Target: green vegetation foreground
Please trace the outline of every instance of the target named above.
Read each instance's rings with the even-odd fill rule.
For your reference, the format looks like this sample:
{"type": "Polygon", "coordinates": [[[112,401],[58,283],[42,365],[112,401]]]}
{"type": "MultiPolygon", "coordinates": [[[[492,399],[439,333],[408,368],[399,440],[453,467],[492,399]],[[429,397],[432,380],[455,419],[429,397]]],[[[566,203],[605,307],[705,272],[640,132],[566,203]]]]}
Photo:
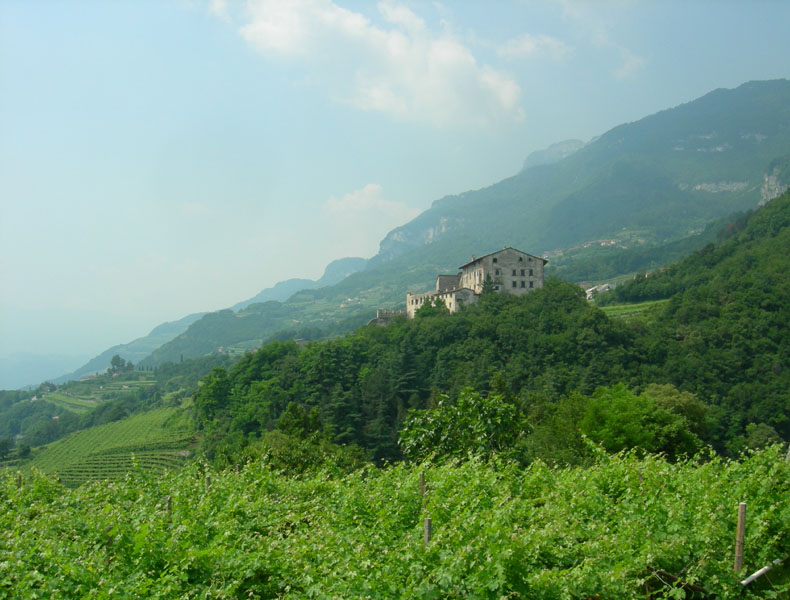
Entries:
{"type": "Polygon", "coordinates": [[[734,462],[716,457],[670,463],[657,456],[609,455],[599,450],[591,467],[551,468],[538,460],[523,470],[510,463],[470,461],[440,465],[366,467],[346,476],[332,471],[331,465],[301,478],[285,477],[260,460],[215,474],[196,464],[160,479],[138,473],[121,482],[92,484],[71,491],[43,476],[24,481],[20,490],[14,477],[4,477],[0,489],[0,596],[10,598],[588,598],[685,597],[679,585],[651,574],[650,567],[674,574],[720,598],[784,596],[790,589],[785,573],[772,572],[773,589],[740,589],[739,579],[787,553],[790,542],[790,466],[777,445],[734,462]],[[744,572],[732,573],[737,504],[742,500],[748,504],[744,572]],[[427,546],[423,541],[423,520],[430,516],[434,534],[427,546]],[[424,471],[428,490],[424,501],[419,494],[419,473],[424,471]]]}

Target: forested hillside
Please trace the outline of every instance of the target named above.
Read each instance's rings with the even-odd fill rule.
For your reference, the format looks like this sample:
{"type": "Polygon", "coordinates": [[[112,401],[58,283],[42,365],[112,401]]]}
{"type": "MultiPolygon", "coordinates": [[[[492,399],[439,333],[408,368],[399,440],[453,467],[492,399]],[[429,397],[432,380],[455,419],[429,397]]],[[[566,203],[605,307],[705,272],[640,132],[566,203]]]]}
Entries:
{"type": "MultiPolygon", "coordinates": [[[[453,316],[440,306],[425,305],[414,320],[396,319],[386,326],[366,325],[347,337],[310,343],[275,342],[212,369],[193,394],[206,459],[155,477],[146,463],[151,445],[171,452],[192,433],[187,429],[152,431],[139,460],[130,455],[120,425],[103,461],[72,462],[62,471],[74,485],[90,478],[90,472],[118,475],[120,460],[130,472],[124,479],[68,489],[35,471],[2,476],[0,494],[5,501],[0,589],[18,597],[53,596],[175,597],[202,593],[227,597],[400,597],[687,598],[788,597],[788,568],[780,565],[745,589],[741,578],[786,556],[790,526],[787,448],[776,443],[790,435],[789,284],[790,193],[733,223],[720,240],[662,272],[636,278],[610,295],[616,300],[664,299],[652,311],[632,319],[611,319],[574,285],[551,279],[544,289],[519,297],[491,292],[453,316]],[[745,569],[736,575],[731,568],[737,503],[748,503],[745,569]]],[[[158,390],[182,390],[211,359],[160,368],[158,390]]],[[[39,460],[66,460],[55,454],[76,436],[39,454],[39,460]]]]}
{"type": "Polygon", "coordinates": [[[162,365],[154,370],[140,371],[116,355],[112,360],[115,366],[105,365],[103,374],[95,378],[58,385],[46,382],[33,391],[0,391],[0,444],[7,446],[7,453],[0,452],[0,459],[10,457],[16,460],[30,458],[32,449],[57,440],[73,432],[118,421],[132,415],[163,406],[176,406],[196,392],[199,380],[217,366],[231,364],[228,356],[215,354],[207,357],[162,365]]]}
{"type": "Polygon", "coordinates": [[[607,414],[598,406],[620,401],[623,414],[638,422],[657,405],[666,411],[663,422],[655,422],[655,438],[620,445],[669,452],[681,441],[690,452],[701,443],[712,443],[719,451],[735,453],[746,445],[790,437],[790,339],[787,333],[790,287],[786,274],[790,268],[790,195],[786,194],[733,225],[728,241],[701,250],[667,272],[625,286],[615,294],[636,299],[670,297],[670,302],[646,320],[613,320],[584,300],[581,289],[571,284],[548,280],[545,288],[519,298],[492,293],[458,314],[450,315],[441,308],[427,307],[413,320],[399,319],[385,327],[367,326],[344,338],[310,344],[303,349],[293,343],[274,343],[242,358],[229,372],[216,368],[204,382],[195,400],[205,430],[209,454],[232,457],[278,423],[292,402],[315,431],[323,431],[335,443],[360,445],[378,460],[399,458],[398,433],[410,409],[431,409],[441,423],[441,398],[447,394],[450,405],[465,394],[468,402],[495,395],[513,407],[510,422],[525,422],[536,429],[522,441],[520,459],[583,460],[582,454],[570,455],[558,444],[549,444],[550,432],[564,428],[575,432],[565,437],[570,447],[582,432],[607,445],[607,437],[622,435],[605,431],[616,414],[607,414]],[[606,401],[594,390],[606,385],[606,401]]]}

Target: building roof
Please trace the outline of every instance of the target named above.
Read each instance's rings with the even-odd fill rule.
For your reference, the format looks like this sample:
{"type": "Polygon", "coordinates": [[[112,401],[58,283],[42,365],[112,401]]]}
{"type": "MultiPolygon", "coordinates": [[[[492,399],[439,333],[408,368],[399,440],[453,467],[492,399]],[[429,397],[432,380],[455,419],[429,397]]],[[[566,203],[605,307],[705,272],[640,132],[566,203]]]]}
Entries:
{"type": "Polygon", "coordinates": [[[506,250],[513,250],[521,254],[534,258],[538,260],[542,260],[545,265],[548,261],[547,259],[526,253],[517,249],[510,247],[506,247],[502,249],[492,252],[482,256],[473,258],[474,259],[458,267],[460,269],[464,268],[487,257],[494,255],[499,254],[506,250]]]}

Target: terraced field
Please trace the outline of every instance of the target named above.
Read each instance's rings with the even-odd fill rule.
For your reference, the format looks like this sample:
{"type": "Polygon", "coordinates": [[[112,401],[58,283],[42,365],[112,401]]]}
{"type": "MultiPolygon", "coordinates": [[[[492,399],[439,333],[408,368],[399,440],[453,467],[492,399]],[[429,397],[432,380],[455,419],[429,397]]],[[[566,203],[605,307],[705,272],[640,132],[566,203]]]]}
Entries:
{"type": "Polygon", "coordinates": [[[599,308],[611,318],[641,318],[647,316],[647,314],[668,302],[668,300],[658,300],[634,304],[626,304],[603,306],[599,308]]]}
{"type": "Polygon", "coordinates": [[[171,407],[154,410],[116,422],[78,432],[37,451],[32,462],[34,466],[46,473],[57,475],[66,486],[75,487],[89,480],[116,480],[135,469],[159,471],[181,465],[190,454],[190,446],[194,443],[195,435],[183,418],[179,419],[180,409],[171,407]]]}
{"type": "Polygon", "coordinates": [[[44,397],[47,401],[55,405],[76,413],[84,413],[89,411],[102,401],[93,397],[86,397],[76,396],[68,393],[56,391],[48,393],[44,397]]]}
{"type": "Polygon", "coordinates": [[[55,405],[79,414],[85,413],[106,401],[121,394],[132,393],[141,388],[151,387],[156,384],[155,380],[142,379],[136,380],[125,379],[120,381],[113,381],[106,383],[100,383],[95,380],[83,382],[73,382],[61,387],[56,391],[43,394],[42,398],[55,405]]]}

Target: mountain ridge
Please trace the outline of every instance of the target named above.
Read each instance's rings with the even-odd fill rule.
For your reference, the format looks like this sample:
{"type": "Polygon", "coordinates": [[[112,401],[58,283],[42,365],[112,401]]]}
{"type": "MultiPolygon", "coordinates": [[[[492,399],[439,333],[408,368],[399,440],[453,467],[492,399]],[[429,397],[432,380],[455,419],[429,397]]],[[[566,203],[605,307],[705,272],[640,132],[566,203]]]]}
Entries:
{"type": "MultiPolygon", "coordinates": [[[[790,153],[790,81],[749,82],[731,90],[717,89],[695,100],[613,128],[559,161],[533,166],[490,186],[438,199],[425,212],[387,234],[365,268],[330,287],[300,290],[285,302],[250,305],[243,314],[208,317],[146,359],[152,364],[175,359],[184,351],[193,356],[232,344],[251,346],[278,331],[309,328],[339,331],[336,324],[343,319],[350,325],[371,317],[375,308],[398,308],[406,291],[422,291],[431,286],[436,273],[453,270],[471,254],[481,255],[506,245],[537,254],[598,239],[623,239],[625,247],[658,247],[696,235],[712,222],[754,207],[765,201],[761,192],[771,167],[790,153]],[[186,338],[212,340],[191,351],[186,338]]],[[[790,184],[790,170],[781,168],[774,189],[790,184]]]]}
{"type": "MultiPolygon", "coordinates": [[[[380,243],[379,252],[370,259],[339,259],[360,261],[333,284],[320,286],[307,280],[286,280],[229,310],[207,315],[155,350],[144,362],[151,365],[185,356],[196,356],[238,343],[247,350],[281,330],[300,330],[311,335],[343,330],[337,322],[362,323],[378,307],[398,307],[406,291],[420,291],[430,286],[435,273],[451,270],[474,253],[479,255],[507,245],[538,254],[599,239],[624,239],[623,246],[657,247],[695,235],[716,219],[758,206],[790,185],[790,80],[776,80],[764,82],[748,82],[734,89],[716,89],[697,99],[615,127],[556,160],[544,160],[490,186],[440,198],[411,221],[390,231],[380,243]],[[191,350],[185,338],[212,340],[191,350]],[[180,339],[180,351],[175,353],[173,344],[180,339]]],[[[559,143],[539,152],[550,153],[559,143]]]]}

